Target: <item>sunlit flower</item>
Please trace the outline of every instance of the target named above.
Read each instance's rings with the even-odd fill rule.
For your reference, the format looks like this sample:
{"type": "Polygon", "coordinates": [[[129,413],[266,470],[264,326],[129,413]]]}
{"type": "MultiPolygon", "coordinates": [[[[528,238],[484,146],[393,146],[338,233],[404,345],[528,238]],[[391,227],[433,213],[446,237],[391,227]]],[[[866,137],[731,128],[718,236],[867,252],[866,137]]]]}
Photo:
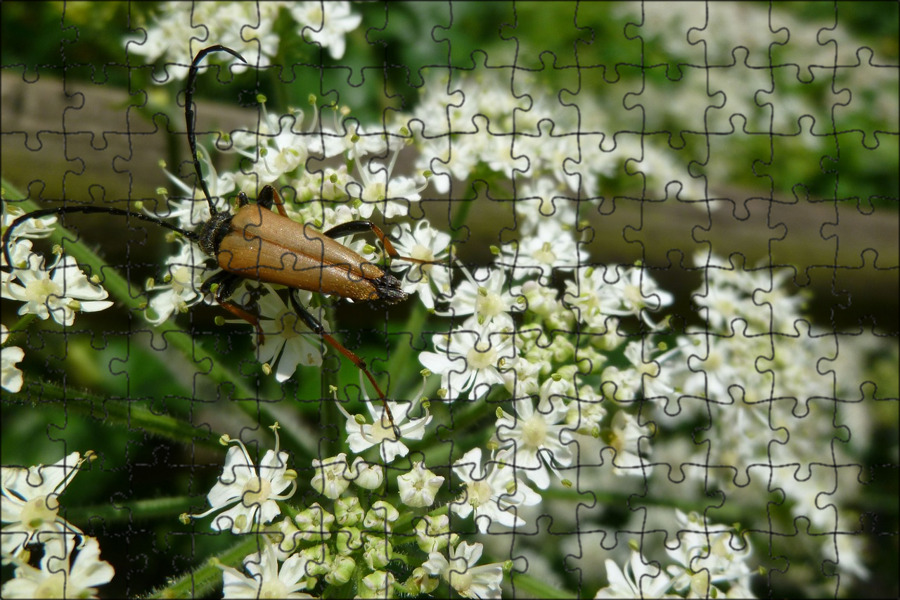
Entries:
{"type": "MultiPolygon", "coordinates": [[[[322,344],[320,336],[309,329],[293,307],[289,308],[278,293],[271,286],[265,285],[267,292],[258,299],[259,324],[264,336],[262,343],[258,347],[258,360],[266,365],[274,365],[275,380],[282,383],[293,375],[299,365],[319,367],[322,362],[322,344]]],[[[296,294],[301,305],[309,300],[311,292],[288,290],[288,294],[296,294]]],[[[325,319],[319,318],[320,323],[327,331],[329,324],[325,319]]]]}
{"type": "Polygon", "coordinates": [[[609,559],[605,559],[606,572],[609,585],[599,590],[595,597],[599,599],[608,598],[662,598],[665,593],[672,585],[672,579],[656,565],[648,563],[639,552],[633,551],[631,557],[624,570],[620,569],[616,563],[609,559]]]}
{"type": "Polygon", "coordinates": [[[361,15],[351,13],[349,2],[328,2],[310,1],[289,3],[289,10],[295,21],[302,26],[302,35],[307,39],[327,49],[332,58],[340,59],[344,56],[346,42],[345,37],[347,33],[357,28],[361,21],[361,15]]]}
{"type": "Polygon", "coordinates": [[[565,422],[568,409],[562,401],[549,399],[541,400],[536,411],[530,397],[515,401],[516,416],[511,415],[502,410],[502,417],[497,420],[497,436],[503,448],[497,455],[497,462],[509,465],[523,472],[539,489],[546,489],[549,485],[548,467],[556,472],[555,464],[567,468],[574,458],[569,445],[572,439],[572,433],[565,422]]]}
{"type": "Polygon", "coordinates": [[[500,369],[509,366],[516,353],[511,336],[492,324],[480,326],[471,318],[462,329],[433,337],[435,352],[422,352],[419,356],[420,362],[433,373],[442,376],[442,388],[448,391],[448,399],[453,401],[466,392],[472,391],[469,395],[470,399],[478,399],[486,394],[492,385],[504,382],[500,369]]]}
{"type": "Polygon", "coordinates": [[[303,592],[310,580],[306,567],[307,559],[299,554],[292,555],[279,566],[276,550],[271,543],[266,542],[260,552],[249,555],[244,559],[243,564],[248,576],[234,568],[222,566],[224,585],[224,598],[314,598],[303,592]]]}
{"type": "MultiPolygon", "coordinates": [[[[403,272],[402,289],[410,295],[415,295],[426,308],[433,309],[435,298],[449,294],[450,290],[450,269],[442,265],[421,264],[407,261],[394,261],[391,266],[394,273],[399,277],[403,272]]],[[[427,261],[439,261],[445,258],[451,242],[451,237],[447,234],[431,227],[423,218],[413,228],[403,223],[399,227],[399,234],[393,242],[394,247],[400,255],[427,261]]]]}
{"type": "Polygon", "coordinates": [[[327,497],[333,499],[338,498],[349,486],[350,480],[347,476],[349,469],[346,459],[346,453],[341,453],[336,456],[322,460],[313,459],[312,463],[315,473],[311,482],[312,488],[327,497]]]}
{"type": "Polygon", "coordinates": [[[474,511],[476,524],[481,533],[487,533],[490,525],[495,524],[507,527],[522,527],[526,522],[516,514],[515,507],[522,505],[535,505],[541,501],[541,497],[522,482],[516,480],[514,469],[507,465],[490,462],[491,468],[481,464],[482,457],[481,448],[474,448],[454,463],[453,471],[465,485],[465,493],[456,501],[451,504],[451,510],[465,519],[474,511]]]}
{"type": "Polygon", "coordinates": [[[443,577],[456,592],[467,598],[500,598],[503,575],[502,565],[498,563],[476,566],[482,555],[483,547],[479,542],[471,545],[461,541],[456,547],[451,547],[449,551],[449,559],[439,552],[433,552],[429,554],[429,559],[422,565],[428,572],[443,577]]]}
{"type": "Polygon", "coordinates": [[[14,393],[21,390],[23,383],[23,373],[15,365],[23,360],[24,356],[24,351],[18,347],[5,345],[9,335],[9,331],[5,325],[0,325],[0,344],[2,344],[2,349],[0,349],[0,362],[2,362],[2,377],[0,380],[3,389],[14,393]]]}
{"type": "Polygon", "coordinates": [[[524,307],[517,302],[518,296],[513,294],[507,282],[506,272],[501,268],[479,268],[471,275],[463,268],[467,278],[453,289],[448,308],[436,313],[445,316],[458,316],[473,315],[479,325],[486,326],[493,323],[497,328],[512,327],[512,313],[521,311],[524,307]]]}
{"type": "Polygon", "coordinates": [[[430,506],[434,503],[436,494],[446,478],[434,474],[420,462],[413,463],[411,470],[397,478],[398,485],[401,502],[411,507],[417,508],[430,506]]]}
{"type": "Polygon", "coordinates": [[[390,464],[398,457],[406,456],[409,450],[402,439],[418,440],[422,439],[427,425],[433,419],[426,409],[423,417],[412,419],[408,418],[416,403],[406,403],[386,402],[394,420],[393,424],[390,423],[380,402],[367,401],[365,405],[370,415],[372,423],[362,422],[355,416],[351,415],[338,403],[338,407],[346,418],[345,428],[347,435],[347,442],[352,452],[359,454],[372,446],[379,445],[379,452],[382,459],[386,464],[390,464]]]}
{"type": "Polygon", "coordinates": [[[290,499],[296,488],[296,473],[287,469],[288,453],[279,451],[278,423],[271,427],[275,434],[275,449],[267,451],[257,469],[247,449],[240,440],[223,436],[224,443],[234,443],[227,453],[222,475],[207,496],[211,506],[210,510],[198,515],[190,515],[195,519],[204,517],[231,506],[215,518],[210,526],[217,531],[229,529],[236,534],[249,532],[254,525],[268,523],[281,513],[276,501],[290,499]],[[285,494],[279,494],[290,486],[291,490],[285,494]]]}
{"type": "Polygon", "coordinates": [[[26,303],[18,310],[18,315],[33,314],[45,320],[51,317],[61,325],[72,326],[74,322],[75,312],[94,312],[103,310],[113,305],[112,301],[107,301],[108,293],[100,286],[90,282],[75,260],[69,256],[59,256],[56,262],[50,267],[45,267],[43,258],[36,254],[28,256],[27,265],[15,265],[13,272],[15,279],[9,280],[5,292],[13,299],[26,303]]]}
{"type": "Polygon", "coordinates": [[[52,538],[44,544],[44,552],[38,569],[18,559],[11,561],[17,566],[12,579],[3,584],[2,592],[3,598],[96,598],[98,593],[96,588],[111,581],[115,573],[113,567],[107,562],[100,559],[99,543],[95,538],[85,537],[76,550],[75,538],[71,534],[52,538]]]}
{"type": "Polygon", "coordinates": [[[84,460],[78,452],[74,452],[52,465],[37,465],[27,469],[19,467],[2,467],[2,523],[2,552],[4,556],[16,555],[31,541],[43,542],[51,538],[81,534],[80,530],[69,523],[59,515],[60,506],[58,498],[75,476],[84,460]]]}

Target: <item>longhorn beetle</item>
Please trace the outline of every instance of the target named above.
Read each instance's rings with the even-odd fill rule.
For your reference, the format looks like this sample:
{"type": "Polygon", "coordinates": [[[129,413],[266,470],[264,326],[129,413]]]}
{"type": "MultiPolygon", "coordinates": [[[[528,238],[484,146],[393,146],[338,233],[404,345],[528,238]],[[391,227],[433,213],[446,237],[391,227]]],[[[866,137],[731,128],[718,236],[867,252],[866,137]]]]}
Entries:
{"type": "Polygon", "coordinates": [[[254,204],[243,191],[237,194],[238,207],[235,213],[216,210],[203,176],[196,147],[193,101],[193,90],[200,63],[207,55],[216,52],[226,52],[246,63],[240,53],[221,45],[214,45],[199,51],[190,65],[185,92],[185,116],[187,136],[197,180],[208,205],[211,217],[194,231],[188,231],[154,217],[119,208],[87,206],[65,207],[36,210],[17,218],[3,235],[3,251],[8,265],[13,268],[8,245],[13,231],[25,221],[50,215],[103,213],[131,217],[156,224],[179,233],[199,246],[203,252],[215,259],[221,269],[201,285],[202,295],[211,294],[222,307],[253,325],[261,340],[263,335],[257,316],[249,308],[229,299],[244,280],[284,285],[289,288],[289,298],[294,309],[305,324],[363,372],[377,392],[392,428],[397,430],[385,396],[364,361],[327,333],[319,321],[301,305],[294,292],[302,290],[331,294],[357,301],[380,300],[390,305],[405,300],[407,296],[396,278],[334,239],[371,230],[376,235],[391,258],[426,264],[432,264],[420,259],[400,256],[381,229],[368,220],[351,221],[334,227],[323,233],[288,218],[282,199],[271,185],[264,186],[254,204]]]}

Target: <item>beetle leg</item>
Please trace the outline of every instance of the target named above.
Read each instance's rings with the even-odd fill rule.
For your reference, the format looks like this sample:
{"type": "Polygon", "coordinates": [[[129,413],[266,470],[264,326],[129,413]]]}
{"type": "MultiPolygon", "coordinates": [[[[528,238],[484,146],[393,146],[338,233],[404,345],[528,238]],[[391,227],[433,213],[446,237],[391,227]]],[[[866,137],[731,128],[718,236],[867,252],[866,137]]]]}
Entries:
{"type": "Polygon", "coordinates": [[[366,220],[358,220],[356,221],[350,221],[336,226],[323,233],[328,237],[334,239],[357,233],[365,233],[370,231],[377,236],[388,255],[393,259],[402,260],[422,264],[438,264],[438,261],[431,261],[403,256],[399,254],[383,231],[376,225],[370,221],[366,220]]]}
{"type": "Polygon", "coordinates": [[[262,188],[256,203],[263,207],[271,210],[274,204],[281,216],[288,217],[284,206],[284,202],[274,187],[270,185],[267,185],[262,188]]]}
{"type": "Polygon", "coordinates": [[[213,294],[217,303],[229,312],[253,325],[257,332],[259,345],[263,343],[265,339],[258,317],[239,304],[229,299],[244,280],[240,276],[224,271],[219,271],[204,282],[199,290],[205,295],[211,292],[213,287],[217,286],[213,294]]]}
{"type": "Polygon", "coordinates": [[[386,415],[395,434],[399,439],[399,432],[387,403],[386,397],[373,376],[369,371],[364,360],[348,349],[326,332],[323,326],[310,312],[303,307],[295,297],[294,290],[289,290],[289,297],[292,305],[298,315],[309,328],[349,360],[359,369],[363,372],[375,389],[382,403],[386,415]]]}

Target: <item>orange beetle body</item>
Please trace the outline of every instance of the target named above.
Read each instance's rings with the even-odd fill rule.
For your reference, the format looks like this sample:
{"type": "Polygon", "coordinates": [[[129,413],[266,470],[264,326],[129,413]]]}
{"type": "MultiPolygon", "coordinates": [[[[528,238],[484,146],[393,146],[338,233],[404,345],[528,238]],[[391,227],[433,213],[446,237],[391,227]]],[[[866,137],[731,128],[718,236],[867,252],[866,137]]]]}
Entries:
{"type": "Polygon", "coordinates": [[[402,301],[407,297],[398,280],[355,252],[307,224],[298,223],[257,203],[243,206],[231,217],[228,230],[220,238],[213,254],[222,269],[246,279],[339,296],[357,301],[381,300],[390,303],[402,301]]]}

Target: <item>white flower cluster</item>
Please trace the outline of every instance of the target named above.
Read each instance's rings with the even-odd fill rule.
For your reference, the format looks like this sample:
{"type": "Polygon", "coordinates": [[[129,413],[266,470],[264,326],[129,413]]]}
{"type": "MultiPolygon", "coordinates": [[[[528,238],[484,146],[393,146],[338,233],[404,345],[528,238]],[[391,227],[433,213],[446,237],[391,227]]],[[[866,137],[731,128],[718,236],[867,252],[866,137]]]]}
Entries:
{"type": "MultiPolygon", "coordinates": [[[[222,444],[236,444],[229,449],[221,476],[207,497],[212,508],[202,514],[181,516],[184,523],[218,513],[210,526],[217,531],[230,530],[234,534],[254,533],[260,536],[261,550],[243,559],[244,572],[222,565],[225,598],[263,597],[312,598],[307,592],[320,584],[341,586],[353,580],[358,581],[357,594],[364,598],[391,597],[397,591],[413,595],[435,591],[441,577],[463,597],[500,598],[501,564],[478,565],[483,545],[462,543],[451,531],[447,515],[424,515],[414,527],[420,566],[413,566],[416,554],[407,548],[402,554],[411,574],[407,580],[399,583],[387,566],[402,555],[394,550],[393,533],[401,513],[392,503],[382,499],[385,488],[385,469],[379,464],[366,462],[359,456],[349,465],[346,453],[312,462],[313,476],[308,485],[323,498],[301,510],[289,509],[290,515],[276,522],[282,511],[279,504],[291,498],[296,490],[297,471],[287,468],[288,454],[279,450],[278,424],[273,425],[276,449],[267,451],[257,469],[243,442],[222,436],[222,444]],[[353,483],[361,493],[350,490],[353,483]]],[[[417,461],[411,470],[396,477],[400,503],[411,509],[432,509],[444,480],[417,461]]]]}
{"type": "Polygon", "coordinates": [[[94,457],[90,452],[83,459],[79,452],[74,452],[52,465],[39,465],[28,468],[2,466],[0,470],[0,502],[3,526],[1,530],[3,563],[16,565],[13,577],[2,585],[3,598],[96,598],[97,587],[109,583],[114,575],[113,566],[100,559],[99,541],[88,536],[61,516],[59,497],[74,478],[83,462],[94,457]],[[39,544],[44,552],[37,567],[30,564],[29,557],[39,544]]]}
{"type": "Polygon", "coordinates": [[[837,486],[836,471],[816,467],[823,462],[823,447],[836,465],[851,464],[854,460],[841,445],[833,445],[835,427],[850,416],[835,410],[834,399],[858,394],[853,378],[842,372],[822,369],[821,364],[838,360],[840,337],[831,332],[818,332],[803,318],[803,296],[788,294],[786,284],[793,276],[793,269],[739,267],[719,258],[702,253],[695,256],[695,264],[704,268],[706,282],[694,297],[707,325],[690,328],[679,340],[679,349],[665,365],[665,371],[684,397],[681,413],[670,420],[673,430],[680,423],[699,418],[708,423],[710,443],[702,449],[695,447],[682,460],[683,464],[717,465],[709,469],[685,468],[685,473],[734,491],[750,482],[761,490],[777,488],[784,490],[794,516],[808,519],[817,530],[830,533],[821,540],[823,554],[833,556],[835,546],[842,548],[841,570],[865,578],[866,571],[852,547],[859,541],[842,533],[860,518],[855,512],[837,508],[845,496],[853,497],[860,490],[849,481],[837,486]],[[839,500],[822,507],[820,497],[827,493],[839,500]],[[797,477],[799,466],[808,475],[797,477]]]}
{"type": "MultiPolygon", "coordinates": [[[[702,180],[691,175],[682,157],[674,156],[669,147],[641,141],[639,136],[613,136],[619,128],[607,118],[609,111],[591,98],[570,96],[571,102],[561,101],[567,91],[561,89],[557,96],[526,74],[516,73],[516,85],[511,89],[509,72],[501,69],[479,72],[477,76],[453,78],[451,87],[439,70],[432,71],[425,85],[426,93],[412,116],[423,124],[418,146],[417,168],[432,170],[437,191],[448,192],[454,182],[464,182],[479,168],[495,173],[514,187],[517,207],[535,203],[540,206],[528,210],[519,224],[523,248],[508,255],[528,264],[532,258],[539,264],[549,259],[541,255],[544,239],[554,239],[558,228],[574,227],[574,223],[560,217],[574,215],[574,210],[559,213],[560,205],[599,200],[603,192],[602,183],[620,175],[626,166],[629,173],[646,178],[646,196],[667,194],[667,186],[677,184],[679,197],[684,200],[700,200],[708,197],[702,180]],[[542,229],[545,234],[541,242],[527,241],[534,229],[542,229]]],[[[553,245],[550,249],[560,257],[554,266],[571,268],[582,263],[570,261],[575,248],[553,245]]],[[[557,244],[572,244],[571,236],[560,236],[557,244]]]]}
{"type": "Polygon", "coordinates": [[[675,535],[679,543],[674,549],[667,547],[666,551],[673,562],[662,569],[655,563],[648,562],[639,549],[632,548],[631,557],[623,570],[610,559],[605,560],[606,572],[609,584],[598,591],[595,598],[660,598],[664,597],[713,598],[725,597],[742,598],[754,598],[749,587],[751,569],[747,562],[752,552],[749,542],[742,538],[730,527],[718,526],[707,523],[706,519],[694,513],[686,515],[680,511],[676,511],[675,519],[680,528],[675,535]]]}
{"type": "MultiPolygon", "coordinates": [[[[149,62],[162,58],[166,61],[166,74],[157,77],[160,83],[168,82],[170,76],[180,80],[186,77],[192,58],[202,47],[217,44],[240,49],[248,64],[260,67],[270,66],[269,59],[278,53],[280,38],[273,28],[278,18],[291,18],[296,25],[297,36],[328,51],[333,58],[340,59],[345,52],[345,36],[360,24],[361,16],[351,13],[349,2],[289,2],[283,1],[261,2],[201,2],[171,1],[162,3],[154,20],[126,43],[129,52],[142,56],[149,62]]],[[[228,59],[238,69],[247,68],[230,55],[228,59]]]]}

